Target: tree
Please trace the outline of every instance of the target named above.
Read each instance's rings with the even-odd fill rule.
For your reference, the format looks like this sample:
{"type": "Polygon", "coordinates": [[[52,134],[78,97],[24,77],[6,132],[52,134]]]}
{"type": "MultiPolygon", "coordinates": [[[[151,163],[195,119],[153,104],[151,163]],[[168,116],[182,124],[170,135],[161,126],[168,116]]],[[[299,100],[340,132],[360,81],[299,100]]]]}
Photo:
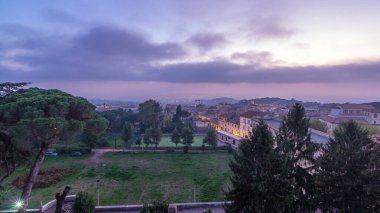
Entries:
{"type": "Polygon", "coordinates": [[[194,139],[192,130],[188,127],[184,127],[181,132],[182,143],[185,144],[183,145],[188,147],[191,146],[192,143],[193,145],[194,139]]]}
{"type": "MultiPolygon", "coordinates": [[[[12,138],[11,133],[9,128],[0,116],[0,173],[5,175],[0,176],[0,184],[15,171],[16,165],[25,162],[30,152],[26,152],[21,148],[16,146],[11,142],[12,138]]],[[[14,83],[6,82],[4,83],[0,83],[0,104],[2,103],[3,97],[12,93],[30,84],[26,82],[14,83]]]]}
{"type": "Polygon", "coordinates": [[[124,123],[123,128],[121,134],[122,138],[126,144],[134,137],[134,129],[133,125],[129,122],[125,122],[125,125],[124,123]]]}
{"type": "Polygon", "coordinates": [[[276,139],[277,145],[276,151],[280,154],[286,163],[287,175],[286,177],[290,184],[290,193],[289,197],[291,198],[288,211],[295,212],[304,212],[313,211],[314,189],[314,178],[312,173],[315,168],[315,161],[314,157],[318,148],[317,144],[313,143],[311,140],[309,129],[309,119],[305,118],[305,111],[302,105],[298,103],[296,103],[281,123],[276,139]]]}
{"type": "Polygon", "coordinates": [[[177,129],[174,129],[171,136],[171,140],[176,146],[177,148],[177,146],[181,141],[181,135],[177,129]]]}
{"type": "Polygon", "coordinates": [[[226,212],[258,213],[271,212],[284,212],[284,208],[287,204],[288,188],[287,179],[283,177],[285,176],[283,162],[278,154],[274,150],[274,141],[272,135],[264,121],[260,121],[249,140],[243,140],[238,150],[235,154],[229,165],[233,173],[231,180],[232,187],[229,191],[225,193],[227,201],[231,201],[231,203],[226,205],[226,212]]]}
{"type": "Polygon", "coordinates": [[[4,83],[0,83],[0,97],[2,97],[6,95],[16,91],[30,84],[29,82],[20,82],[16,83],[6,82],[4,83]]]}
{"type": "Polygon", "coordinates": [[[314,119],[310,121],[310,128],[323,132],[327,133],[328,129],[328,127],[326,123],[322,122],[319,120],[314,119]]]}
{"type": "Polygon", "coordinates": [[[141,138],[142,137],[137,137],[136,141],[135,142],[136,145],[141,146],[142,143],[141,138]]]}
{"type": "Polygon", "coordinates": [[[174,115],[172,119],[172,122],[176,124],[180,122],[181,122],[182,110],[181,105],[178,105],[176,109],[176,113],[174,115]]]}
{"type": "Polygon", "coordinates": [[[124,124],[128,121],[132,123],[134,123],[138,121],[138,117],[137,114],[130,110],[126,111],[120,108],[114,110],[98,112],[98,113],[109,121],[109,124],[108,131],[114,133],[120,133],[122,130],[124,124]]]}
{"type": "Polygon", "coordinates": [[[349,121],[340,124],[334,131],[334,138],[330,138],[329,142],[322,150],[323,154],[318,161],[319,167],[317,178],[317,182],[319,206],[323,211],[336,212],[376,212],[380,211],[380,158],[379,145],[374,143],[368,136],[368,132],[354,121],[349,121]]]}
{"type": "Polygon", "coordinates": [[[159,103],[151,99],[139,105],[139,111],[138,116],[141,123],[141,131],[144,132],[146,128],[157,128],[160,126],[160,122],[162,118],[162,109],[159,103]]]}
{"type": "Polygon", "coordinates": [[[150,145],[154,145],[156,149],[158,145],[161,140],[162,136],[162,134],[161,129],[157,128],[149,128],[145,130],[145,133],[143,137],[143,141],[146,146],[150,145]]]}
{"type": "Polygon", "coordinates": [[[25,213],[33,185],[49,147],[53,143],[58,142],[63,132],[69,129],[73,130],[73,123],[81,122],[82,125],[74,125],[78,133],[83,129],[79,128],[84,125],[85,122],[93,118],[95,114],[94,107],[86,100],[82,98],[73,96],[58,90],[46,90],[35,88],[17,91],[3,97],[0,103],[0,119],[7,130],[10,133],[12,145],[17,145],[20,141],[38,149],[37,156],[23,187],[21,198],[23,201],[23,205],[19,211],[25,213]]]}
{"type": "Polygon", "coordinates": [[[108,125],[108,121],[102,117],[98,115],[95,115],[93,119],[89,119],[85,124],[84,130],[81,138],[84,143],[85,144],[89,147],[93,148],[94,147],[100,147],[104,146],[108,143],[107,142],[105,138],[105,134],[104,134],[107,129],[108,125]]]}
{"type": "Polygon", "coordinates": [[[214,149],[217,145],[217,140],[216,131],[214,129],[210,128],[208,128],[207,131],[205,138],[203,140],[203,144],[209,144],[207,145],[214,147],[214,149]]]}

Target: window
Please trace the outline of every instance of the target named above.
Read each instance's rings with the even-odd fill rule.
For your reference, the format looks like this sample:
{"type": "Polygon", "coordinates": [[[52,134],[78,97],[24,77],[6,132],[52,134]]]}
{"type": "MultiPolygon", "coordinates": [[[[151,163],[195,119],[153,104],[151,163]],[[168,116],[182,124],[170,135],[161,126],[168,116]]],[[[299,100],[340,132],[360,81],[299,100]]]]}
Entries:
{"type": "Polygon", "coordinates": [[[376,118],[377,118],[377,114],[375,113],[373,117],[376,118]]]}

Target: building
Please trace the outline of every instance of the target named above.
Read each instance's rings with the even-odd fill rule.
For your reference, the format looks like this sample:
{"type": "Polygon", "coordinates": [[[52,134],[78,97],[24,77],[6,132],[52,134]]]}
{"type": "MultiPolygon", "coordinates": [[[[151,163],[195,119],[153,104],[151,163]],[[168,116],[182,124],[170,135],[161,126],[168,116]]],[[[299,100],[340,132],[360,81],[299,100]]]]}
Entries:
{"type": "Polygon", "coordinates": [[[327,124],[328,128],[328,134],[332,134],[333,130],[339,125],[339,123],[351,120],[355,121],[360,124],[380,126],[380,111],[375,109],[372,105],[362,104],[340,104],[339,106],[333,107],[328,115],[321,115],[319,120],[327,124]]]}

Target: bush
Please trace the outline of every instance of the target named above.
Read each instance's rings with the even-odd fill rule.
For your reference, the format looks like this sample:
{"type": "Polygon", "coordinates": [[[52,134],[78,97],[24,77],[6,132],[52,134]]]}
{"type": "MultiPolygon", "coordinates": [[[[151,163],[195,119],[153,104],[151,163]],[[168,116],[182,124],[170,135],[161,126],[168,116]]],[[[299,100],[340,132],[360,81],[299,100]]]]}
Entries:
{"type": "Polygon", "coordinates": [[[165,202],[152,202],[154,203],[150,205],[146,205],[146,203],[141,210],[140,213],[168,213],[168,210],[169,204],[165,202]]]}
{"type": "Polygon", "coordinates": [[[232,154],[234,151],[234,149],[233,149],[231,144],[228,144],[228,153],[232,154]]]}
{"type": "Polygon", "coordinates": [[[189,147],[188,146],[184,146],[183,148],[183,152],[186,153],[188,153],[189,149],[189,147]]]}
{"type": "Polygon", "coordinates": [[[92,150],[92,149],[87,147],[79,148],[70,148],[62,147],[60,148],[56,148],[55,151],[60,154],[71,154],[73,152],[78,151],[82,153],[83,154],[91,154],[92,150]]]}
{"type": "Polygon", "coordinates": [[[73,212],[76,213],[92,213],[95,207],[95,202],[92,196],[91,196],[86,192],[79,192],[77,195],[76,199],[73,206],[73,212]]]}

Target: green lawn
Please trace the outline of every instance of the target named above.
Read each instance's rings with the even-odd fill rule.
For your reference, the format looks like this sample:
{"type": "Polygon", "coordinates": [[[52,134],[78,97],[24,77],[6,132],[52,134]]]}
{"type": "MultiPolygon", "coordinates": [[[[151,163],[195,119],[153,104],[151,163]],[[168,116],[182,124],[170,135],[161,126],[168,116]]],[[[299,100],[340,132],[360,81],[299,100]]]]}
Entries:
{"type": "MultiPolygon", "coordinates": [[[[171,202],[192,202],[194,199],[194,191],[196,201],[223,201],[223,195],[222,191],[226,186],[230,172],[229,173],[228,163],[232,155],[225,153],[140,153],[136,154],[120,153],[107,153],[104,157],[104,162],[100,167],[86,166],[83,161],[89,156],[78,158],[68,156],[48,157],[43,164],[43,168],[73,168],[75,172],[58,183],[48,187],[39,189],[33,189],[30,207],[38,207],[40,202],[45,203],[53,199],[55,193],[63,189],[66,184],[72,186],[72,194],[82,190],[86,190],[96,197],[96,180],[101,179],[99,187],[100,193],[100,205],[107,205],[147,203],[153,201],[165,200],[171,202]]],[[[7,202],[14,200],[20,190],[12,189],[7,202]]],[[[18,175],[27,171],[26,169],[17,171],[18,175]]],[[[7,182],[11,182],[17,175],[13,175],[7,182]]],[[[3,205],[3,209],[9,205],[3,205]]]]}

